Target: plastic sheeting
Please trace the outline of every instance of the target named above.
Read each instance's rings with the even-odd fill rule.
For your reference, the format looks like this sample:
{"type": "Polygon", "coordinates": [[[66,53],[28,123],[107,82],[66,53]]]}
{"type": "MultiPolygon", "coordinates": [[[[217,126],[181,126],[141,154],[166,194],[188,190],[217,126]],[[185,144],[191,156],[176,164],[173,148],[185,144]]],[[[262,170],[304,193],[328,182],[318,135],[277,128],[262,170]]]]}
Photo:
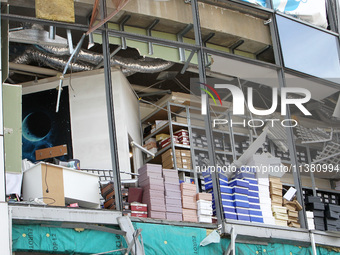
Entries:
{"type": "Polygon", "coordinates": [[[328,26],[326,12],[326,5],[325,0],[273,0],[274,9],[284,13],[288,14],[315,25],[325,28],[328,26]]]}
{"type": "Polygon", "coordinates": [[[242,0],[242,1],[250,3],[257,5],[259,5],[263,7],[266,7],[267,6],[266,1],[267,0],[242,0]]]}
{"type": "MultiPolygon", "coordinates": [[[[104,252],[120,248],[122,241],[126,247],[122,236],[109,233],[92,230],[85,230],[79,233],[73,229],[69,229],[42,227],[38,225],[13,225],[13,251],[35,251],[70,254],[90,254],[104,252]]],[[[167,225],[143,223],[133,223],[134,227],[142,229],[142,233],[145,251],[147,255],[156,255],[186,254],[201,255],[222,254],[228,247],[230,240],[222,237],[220,244],[213,243],[203,247],[198,245],[211,231],[202,228],[171,226],[167,225]]],[[[276,254],[309,255],[313,253],[311,247],[305,247],[276,243],[263,245],[236,243],[236,254],[241,255],[258,254],[256,255],[276,254]]],[[[317,247],[318,254],[335,255],[339,253],[321,247],[317,247]]],[[[123,254],[122,252],[110,253],[113,254],[123,254]]]]}

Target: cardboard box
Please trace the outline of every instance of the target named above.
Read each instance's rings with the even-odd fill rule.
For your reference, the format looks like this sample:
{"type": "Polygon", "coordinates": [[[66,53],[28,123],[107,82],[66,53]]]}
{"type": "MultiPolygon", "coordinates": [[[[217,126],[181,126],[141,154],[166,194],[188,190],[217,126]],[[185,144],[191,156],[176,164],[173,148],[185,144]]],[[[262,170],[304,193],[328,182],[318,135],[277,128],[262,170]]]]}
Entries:
{"type": "MultiPolygon", "coordinates": [[[[142,187],[148,186],[155,187],[162,186],[164,187],[163,181],[163,178],[160,179],[156,178],[146,177],[148,178],[141,180],[143,181],[139,181],[139,186],[142,187]]],[[[163,191],[164,189],[163,187],[163,191]]]]}
{"type": "Polygon", "coordinates": [[[182,207],[174,205],[168,204],[166,204],[166,210],[167,212],[182,213],[182,207]]]}
{"type": "Polygon", "coordinates": [[[179,179],[178,175],[177,177],[173,177],[166,176],[162,177],[164,178],[164,183],[174,184],[175,185],[179,185],[179,179]]]}
{"type": "Polygon", "coordinates": [[[143,212],[145,211],[131,211],[131,217],[136,217],[147,218],[148,214],[147,211],[143,212]]]}
{"type": "Polygon", "coordinates": [[[137,202],[141,203],[142,201],[143,189],[138,187],[131,187],[129,188],[128,201],[129,203],[136,202],[137,202]]]}
{"type": "Polygon", "coordinates": [[[182,207],[182,202],[181,197],[177,198],[171,197],[166,196],[165,199],[166,206],[167,205],[171,205],[175,206],[182,207]]]}
{"type": "Polygon", "coordinates": [[[170,212],[166,212],[166,218],[167,220],[178,221],[182,221],[183,217],[182,219],[182,213],[176,213],[170,212]]]}
{"type": "Polygon", "coordinates": [[[162,134],[164,133],[156,135],[156,141],[160,141],[168,138],[171,136],[168,134],[162,134]]]}
{"type": "Polygon", "coordinates": [[[213,213],[212,207],[209,209],[200,209],[200,207],[197,211],[197,215],[207,215],[211,216],[213,213]]]}
{"type": "MultiPolygon", "coordinates": [[[[173,154],[172,149],[170,149],[168,150],[161,155],[162,159],[162,161],[173,157],[173,154]]],[[[175,150],[176,158],[181,158],[181,150],[175,150]]]]}
{"type": "Polygon", "coordinates": [[[132,211],[147,212],[147,204],[138,203],[136,202],[132,202],[130,205],[131,212],[132,211]]]}
{"type": "Polygon", "coordinates": [[[207,215],[198,215],[198,222],[205,223],[212,223],[212,217],[207,215]]]}
{"type": "Polygon", "coordinates": [[[196,185],[194,184],[185,183],[181,183],[180,186],[181,191],[186,190],[188,190],[195,191],[195,195],[196,193],[196,185]]]}
{"type": "Polygon", "coordinates": [[[188,196],[192,197],[196,199],[196,191],[184,189],[184,190],[181,191],[182,196],[188,196]]]}
{"type": "Polygon", "coordinates": [[[163,177],[167,176],[169,177],[178,178],[178,172],[177,170],[169,169],[164,169],[163,167],[163,177]]]}
{"type": "Polygon", "coordinates": [[[210,193],[197,193],[196,196],[196,200],[201,200],[212,201],[212,194],[210,193]]]}
{"type": "Polygon", "coordinates": [[[166,219],[166,214],[164,210],[164,212],[162,211],[154,211],[150,210],[149,212],[148,210],[148,217],[156,219],[166,219]]]}

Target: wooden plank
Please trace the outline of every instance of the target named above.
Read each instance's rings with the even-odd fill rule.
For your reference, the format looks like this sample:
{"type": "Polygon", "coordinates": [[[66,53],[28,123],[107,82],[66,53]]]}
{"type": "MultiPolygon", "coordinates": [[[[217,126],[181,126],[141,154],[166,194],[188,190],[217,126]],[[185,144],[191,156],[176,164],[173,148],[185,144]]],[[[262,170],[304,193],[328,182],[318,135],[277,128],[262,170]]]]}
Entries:
{"type": "Polygon", "coordinates": [[[43,199],[44,203],[45,203],[52,206],[65,206],[64,188],[63,177],[63,168],[52,166],[45,164],[41,164],[42,178],[42,183],[43,199]]]}
{"type": "Polygon", "coordinates": [[[40,160],[50,158],[66,155],[67,155],[67,145],[65,144],[63,145],[37,150],[35,152],[36,160],[40,160]]]}

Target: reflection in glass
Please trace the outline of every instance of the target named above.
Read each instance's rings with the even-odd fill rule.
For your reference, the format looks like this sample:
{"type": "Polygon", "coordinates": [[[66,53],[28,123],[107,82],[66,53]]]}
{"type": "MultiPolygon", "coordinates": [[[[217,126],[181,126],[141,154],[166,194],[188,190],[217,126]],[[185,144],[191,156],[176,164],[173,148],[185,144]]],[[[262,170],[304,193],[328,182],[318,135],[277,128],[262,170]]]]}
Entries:
{"type": "Polygon", "coordinates": [[[334,81],[340,83],[340,68],[337,37],[319,30],[277,15],[278,30],[281,44],[284,63],[285,67],[286,67],[318,77],[334,81]]]}

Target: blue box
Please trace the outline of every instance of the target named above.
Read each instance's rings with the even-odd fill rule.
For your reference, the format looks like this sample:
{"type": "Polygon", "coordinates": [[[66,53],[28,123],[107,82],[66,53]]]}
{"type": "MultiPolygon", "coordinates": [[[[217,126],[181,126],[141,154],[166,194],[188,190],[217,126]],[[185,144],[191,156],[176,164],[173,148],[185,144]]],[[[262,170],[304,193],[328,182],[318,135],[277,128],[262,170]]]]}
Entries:
{"type": "Polygon", "coordinates": [[[234,200],[232,195],[227,193],[221,193],[221,198],[223,199],[230,200],[234,200]]]}
{"type": "Polygon", "coordinates": [[[248,190],[248,195],[252,197],[259,198],[259,193],[256,191],[248,190]]]}
{"type": "Polygon", "coordinates": [[[260,210],[253,209],[249,208],[249,215],[254,216],[261,216],[262,218],[262,211],[260,210]]]}
{"type": "Polygon", "coordinates": [[[210,177],[205,177],[204,180],[205,184],[206,183],[212,182],[212,178],[209,176],[210,177]]]}
{"type": "Polygon", "coordinates": [[[204,178],[208,177],[211,178],[211,176],[210,172],[206,171],[205,172],[201,172],[201,173],[204,178]]]}
{"type": "Polygon", "coordinates": [[[232,196],[232,200],[240,200],[249,202],[248,197],[247,195],[236,193],[235,192],[232,196]]]}
{"type": "Polygon", "coordinates": [[[244,178],[245,181],[246,179],[249,183],[250,184],[258,185],[258,180],[257,179],[249,178],[244,178]]]}
{"type": "Polygon", "coordinates": [[[255,203],[259,204],[260,202],[258,197],[253,197],[249,196],[248,199],[250,203],[255,203]]]}
{"type": "Polygon", "coordinates": [[[234,199],[233,204],[235,207],[240,207],[249,208],[249,202],[241,200],[235,200],[234,199]]]}
{"type": "Polygon", "coordinates": [[[254,216],[250,215],[250,221],[253,222],[264,223],[263,218],[258,216],[254,216]]]}
{"type": "Polygon", "coordinates": [[[249,178],[254,179],[256,178],[255,173],[251,172],[237,172],[235,176],[235,178],[244,179],[249,178]]]}
{"type": "Polygon", "coordinates": [[[234,206],[223,206],[223,211],[225,212],[229,212],[236,213],[236,210],[234,206]]]}
{"type": "Polygon", "coordinates": [[[220,191],[221,193],[225,193],[232,194],[233,192],[232,193],[232,188],[227,186],[221,185],[220,186],[220,191]]]}
{"type": "Polygon", "coordinates": [[[235,201],[231,200],[222,199],[222,205],[225,206],[234,206],[234,202],[235,201]]]}
{"type": "Polygon", "coordinates": [[[256,203],[249,203],[249,208],[259,210],[261,210],[260,204],[256,203]]]}
{"type": "Polygon", "coordinates": [[[248,208],[240,207],[235,207],[236,213],[239,214],[249,215],[249,209],[248,208]]]}
{"type": "Polygon", "coordinates": [[[250,184],[249,182],[249,190],[255,191],[259,191],[258,185],[256,184],[250,184]]]}
{"type": "Polygon", "coordinates": [[[213,188],[212,183],[212,181],[208,182],[205,183],[205,188],[206,190],[211,189],[213,188]]]}
{"type": "Polygon", "coordinates": [[[249,215],[241,214],[237,214],[237,219],[239,220],[246,221],[250,221],[250,216],[249,215]]]}
{"type": "Polygon", "coordinates": [[[228,185],[228,181],[223,179],[219,179],[219,181],[220,185],[224,185],[227,186],[228,185]]]}
{"type": "Polygon", "coordinates": [[[249,182],[245,180],[239,179],[233,179],[233,180],[229,182],[229,186],[232,187],[236,186],[241,187],[249,188],[249,182]]]}
{"type": "Polygon", "coordinates": [[[237,220],[237,214],[236,213],[226,212],[224,214],[225,219],[230,219],[237,220]]]}
{"type": "Polygon", "coordinates": [[[248,188],[241,187],[235,186],[236,187],[232,187],[232,193],[238,193],[248,195],[248,188]]]}

